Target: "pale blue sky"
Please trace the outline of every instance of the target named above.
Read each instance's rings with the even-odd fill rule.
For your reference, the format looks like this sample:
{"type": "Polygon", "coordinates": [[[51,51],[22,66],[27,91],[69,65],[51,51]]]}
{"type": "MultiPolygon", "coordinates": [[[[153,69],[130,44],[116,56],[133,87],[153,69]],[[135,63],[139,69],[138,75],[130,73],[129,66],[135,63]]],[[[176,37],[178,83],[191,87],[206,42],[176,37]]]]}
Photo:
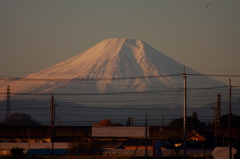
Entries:
{"type": "MultiPolygon", "coordinates": [[[[27,75],[31,73],[39,71],[71,57],[82,52],[103,40],[109,38],[139,38],[173,59],[204,74],[233,74],[240,75],[240,0],[234,0],[228,1],[224,0],[0,0],[0,7],[0,78],[5,77],[18,77],[27,75]]],[[[232,78],[232,85],[240,85],[240,78],[232,78]]],[[[228,78],[213,77],[222,82],[228,83],[228,78]]]]}

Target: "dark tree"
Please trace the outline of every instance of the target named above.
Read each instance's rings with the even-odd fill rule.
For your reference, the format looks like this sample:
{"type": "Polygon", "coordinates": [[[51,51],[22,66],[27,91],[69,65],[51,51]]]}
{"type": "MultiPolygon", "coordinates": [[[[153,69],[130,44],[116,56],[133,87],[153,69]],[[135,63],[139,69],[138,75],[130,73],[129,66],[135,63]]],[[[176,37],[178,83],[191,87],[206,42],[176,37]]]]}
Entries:
{"type": "Polygon", "coordinates": [[[169,123],[169,127],[183,127],[183,117],[179,118],[177,118],[173,120],[169,123]]]}
{"type": "MultiPolygon", "coordinates": [[[[190,128],[206,127],[206,123],[202,122],[199,121],[201,120],[199,120],[196,112],[194,111],[191,116],[186,117],[186,126],[190,128]]],[[[173,120],[169,123],[169,127],[183,127],[183,117],[179,118],[177,118],[173,120]]]]}
{"type": "MultiPolygon", "coordinates": [[[[240,127],[240,121],[239,123],[240,119],[240,116],[235,114],[236,115],[231,114],[231,125],[233,128],[236,127],[240,127]]],[[[221,127],[228,127],[229,123],[228,119],[229,121],[229,114],[225,114],[227,115],[222,115],[220,119],[220,123],[221,127]]]]}
{"type": "Polygon", "coordinates": [[[30,126],[41,125],[40,122],[39,122],[36,120],[32,119],[32,118],[29,114],[21,113],[16,113],[9,115],[3,122],[4,125],[15,125],[30,126]]]}
{"type": "Polygon", "coordinates": [[[123,125],[117,122],[118,123],[112,123],[111,120],[107,119],[104,119],[102,120],[98,123],[93,123],[93,126],[123,126],[123,125]]]}
{"type": "Polygon", "coordinates": [[[24,149],[22,148],[14,147],[11,149],[10,150],[12,156],[24,156],[24,151],[23,153],[24,149]]]}
{"type": "Polygon", "coordinates": [[[132,117],[128,117],[126,124],[126,126],[132,126],[132,119],[133,121],[132,117]]]}
{"type": "Polygon", "coordinates": [[[194,111],[191,116],[193,118],[199,119],[198,118],[198,116],[196,112],[194,111]]]}
{"type": "MultiPolygon", "coordinates": [[[[240,127],[240,122],[239,122],[240,120],[240,116],[235,114],[236,115],[232,114],[231,115],[231,127],[233,128],[240,127]]],[[[222,115],[220,119],[220,126],[223,128],[228,128],[229,126],[229,114],[224,114],[226,115],[222,115]]],[[[215,121],[214,121],[208,126],[214,127],[215,125],[215,121]]]]}

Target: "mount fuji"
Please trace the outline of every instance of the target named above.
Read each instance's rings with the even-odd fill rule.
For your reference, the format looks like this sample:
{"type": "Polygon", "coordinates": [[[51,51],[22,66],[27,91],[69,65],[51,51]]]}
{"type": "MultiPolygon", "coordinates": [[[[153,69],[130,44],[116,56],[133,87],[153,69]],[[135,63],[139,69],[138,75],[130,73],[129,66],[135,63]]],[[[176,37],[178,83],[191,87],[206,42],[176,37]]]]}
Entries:
{"type": "MultiPolygon", "coordinates": [[[[98,93],[125,92],[142,92],[151,90],[157,87],[164,88],[177,88],[182,87],[183,79],[181,75],[185,66],[186,73],[200,75],[200,73],[193,70],[168,57],[141,40],[139,39],[132,39],[117,38],[113,39],[107,39],[97,44],[91,48],[69,59],[54,65],[38,72],[29,75],[24,78],[14,81],[6,79],[2,79],[0,82],[0,90],[6,90],[7,85],[10,85],[13,93],[34,93],[38,94],[45,93],[78,93],[98,93]]],[[[223,84],[205,76],[201,77],[198,76],[198,86],[203,86],[203,84],[209,83],[213,86],[222,86],[223,84]]],[[[189,83],[188,87],[195,87],[197,86],[189,83]]]]}
{"type": "MultiPolygon", "coordinates": [[[[49,99],[51,95],[55,96],[57,101],[68,103],[67,108],[74,105],[67,102],[76,103],[84,106],[119,107],[129,107],[127,106],[146,108],[155,106],[165,108],[175,108],[182,107],[183,83],[183,79],[182,75],[184,71],[187,75],[188,102],[190,107],[200,107],[215,102],[216,94],[227,90],[227,85],[212,79],[170,58],[140,39],[111,38],[104,40],[87,50],[71,58],[20,79],[9,79],[5,78],[0,80],[0,88],[1,92],[6,91],[8,85],[10,86],[11,94],[11,99],[49,99]]],[[[6,100],[6,94],[1,93],[0,101],[6,100]]]]}

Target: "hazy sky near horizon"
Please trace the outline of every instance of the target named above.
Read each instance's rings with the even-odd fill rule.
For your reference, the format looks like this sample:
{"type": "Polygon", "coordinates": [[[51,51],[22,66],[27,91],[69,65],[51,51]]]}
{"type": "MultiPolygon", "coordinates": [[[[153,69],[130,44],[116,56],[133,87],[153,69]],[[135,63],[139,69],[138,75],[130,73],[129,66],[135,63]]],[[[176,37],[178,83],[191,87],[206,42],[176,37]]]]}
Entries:
{"type": "MultiPolygon", "coordinates": [[[[21,77],[36,72],[72,57],[86,50],[105,39],[110,38],[139,38],[152,46],[164,54],[181,63],[204,74],[231,75],[240,75],[240,0],[234,0],[229,1],[223,0],[132,0],[44,0],[0,0],[0,50],[1,54],[0,59],[0,78],[7,77],[21,77]]],[[[240,86],[240,78],[225,77],[212,77],[222,82],[228,83],[228,79],[232,78],[232,84],[240,86]]]]}

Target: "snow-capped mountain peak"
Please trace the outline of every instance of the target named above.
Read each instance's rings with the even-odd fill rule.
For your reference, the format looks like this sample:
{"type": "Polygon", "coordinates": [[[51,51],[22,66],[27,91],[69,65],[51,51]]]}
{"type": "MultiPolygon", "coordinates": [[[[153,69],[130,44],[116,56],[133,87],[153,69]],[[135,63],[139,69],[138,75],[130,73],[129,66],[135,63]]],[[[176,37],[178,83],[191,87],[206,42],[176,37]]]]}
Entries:
{"type": "MultiPolygon", "coordinates": [[[[182,77],[177,78],[168,76],[174,74],[181,74],[184,66],[178,62],[168,57],[138,38],[129,39],[121,38],[112,38],[110,39],[106,39],[85,51],[71,58],[35,73],[29,75],[21,80],[6,82],[6,80],[0,81],[0,90],[6,90],[6,85],[11,85],[12,92],[24,92],[41,93],[52,92],[50,93],[59,92],[86,92],[91,93],[96,92],[100,93],[130,91],[138,91],[142,92],[157,87],[162,87],[179,88],[178,84],[182,82],[182,77]],[[157,78],[148,78],[153,76],[157,78]]],[[[198,73],[189,68],[188,71],[192,73],[198,73]]]]}

